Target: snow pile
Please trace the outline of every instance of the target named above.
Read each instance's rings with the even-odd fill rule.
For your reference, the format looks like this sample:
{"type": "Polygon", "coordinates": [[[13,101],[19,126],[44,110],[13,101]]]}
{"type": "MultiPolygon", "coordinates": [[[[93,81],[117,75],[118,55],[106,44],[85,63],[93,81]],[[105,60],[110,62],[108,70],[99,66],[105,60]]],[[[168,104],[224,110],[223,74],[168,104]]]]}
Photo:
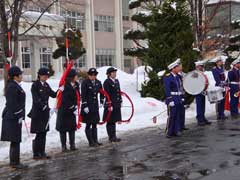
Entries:
{"type": "MultiPolygon", "coordinates": [[[[152,98],[144,98],[140,97],[140,93],[136,90],[137,84],[136,80],[138,75],[138,83],[142,83],[146,78],[145,71],[143,66],[142,66],[135,70],[134,74],[128,74],[120,70],[119,69],[117,75],[120,82],[122,91],[126,92],[131,98],[134,104],[135,113],[133,118],[129,124],[122,124],[117,126],[118,133],[142,128],[154,126],[158,126],[166,123],[167,119],[166,109],[166,105],[162,102],[152,98]],[[161,112],[165,112],[159,116],[156,124],[153,123],[153,117],[161,112]]],[[[48,132],[46,150],[47,152],[52,148],[61,147],[60,143],[59,134],[55,129],[56,121],[56,115],[54,114],[50,121],[50,131],[48,132]]],[[[26,153],[32,153],[31,146],[34,135],[28,136],[26,129],[23,123],[21,150],[21,154],[26,153]]],[[[30,90],[31,88],[31,83],[22,82],[22,86],[25,91],[27,96],[26,103],[26,113],[29,112],[32,105],[32,99],[30,90]]],[[[0,161],[8,161],[9,143],[0,141],[0,161]]],[[[123,119],[128,119],[131,113],[130,103],[123,97],[123,107],[122,109],[123,119]]],[[[85,123],[81,129],[76,132],[76,143],[82,142],[86,142],[85,132],[84,134],[85,123]]],[[[58,89],[58,84],[60,77],[58,74],[56,77],[49,79],[48,82],[53,89],[56,90],[58,89]]],[[[103,82],[106,78],[106,69],[109,67],[103,67],[98,69],[98,79],[103,82]]],[[[192,104],[190,108],[186,111],[186,118],[191,118],[195,117],[195,104],[192,104]]],[[[99,135],[100,138],[108,137],[107,136],[105,125],[98,127],[99,135]]],[[[207,101],[206,110],[208,108],[207,115],[213,114],[215,106],[211,105],[207,101]]],[[[0,95],[1,106],[0,104],[0,112],[2,112],[5,103],[5,99],[2,93],[0,95]]],[[[207,75],[211,84],[214,85],[212,76],[210,72],[206,72],[207,75]]],[[[50,107],[54,107],[56,100],[51,98],[49,102],[50,107]]],[[[30,127],[30,119],[26,116],[26,123],[29,130],[30,127]]],[[[3,81],[0,81],[0,86],[3,87],[3,81]]],[[[26,155],[28,156],[24,158],[31,158],[31,155],[26,155]]],[[[102,116],[103,107],[100,110],[102,116]]],[[[0,119],[0,130],[2,121],[0,119]]],[[[59,148],[59,152],[61,151],[59,148]]]]}
{"type": "Polygon", "coordinates": [[[205,4],[215,4],[225,2],[235,2],[240,3],[240,0],[209,0],[205,2],[207,3],[205,4]]]}

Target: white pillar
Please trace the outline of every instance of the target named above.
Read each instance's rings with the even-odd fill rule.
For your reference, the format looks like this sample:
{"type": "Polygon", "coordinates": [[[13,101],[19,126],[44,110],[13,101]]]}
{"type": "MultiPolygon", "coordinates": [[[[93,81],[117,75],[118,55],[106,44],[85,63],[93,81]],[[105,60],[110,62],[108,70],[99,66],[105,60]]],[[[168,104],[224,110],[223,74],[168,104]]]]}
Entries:
{"type": "Polygon", "coordinates": [[[37,42],[33,39],[30,40],[31,57],[31,68],[32,80],[36,80],[37,76],[37,72],[40,67],[40,49],[39,42],[37,42]]]}
{"type": "Polygon", "coordinates": [[[95,48],[95,37],[94,20],[94,8],[93,1],[95,0],[86,0],[86,23],[87,47],[87,67],[95,67],[96,65],[96,60],[95,55],[96,57],[95,48]]]}
{"type": "Polygon", "coordinates": [[[115,35],[116,39],[115,43],[116,51],[116,57],[115,59],[116,63],[116,67],[122,69],[124,68],[124,64],[123,63],[124,59],[123,50],[123,30],[122,13],[122,0],[115,0],[115,35]]]}

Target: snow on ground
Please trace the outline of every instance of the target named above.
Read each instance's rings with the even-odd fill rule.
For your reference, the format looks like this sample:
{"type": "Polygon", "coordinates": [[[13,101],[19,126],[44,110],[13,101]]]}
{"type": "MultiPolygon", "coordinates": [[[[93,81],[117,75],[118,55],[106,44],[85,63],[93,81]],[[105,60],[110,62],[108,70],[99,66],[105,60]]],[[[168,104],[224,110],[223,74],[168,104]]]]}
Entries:
{"type": "MultiPolygon", "coordinates": [[[[133,101],[135,109],[135,113],[133,118],[129,124],[122,124],[117,126],[118,133],[148,127],[161,125],[166,124],[167,116],[165,103],[152,98],[142,98],[137,90],[137,82],[136,77],[138,73],[138,81],[142,81],[146,78],[146,74],[144,72],[143,67],[139,67],[138,71],[133,74],[128,74],[118,69],[118,78],[120,81],[122,91],[126,92],[130,96],[133,101]],[[164,112],[158,117],[156,125],[154,124],[152,118],[161,112],[164,112]]],[[[60,143],[59,134],[55,129],[56,119],[55,113],[50,120],[50,130],[47,136],[47,141],[46,152],[51,148],[56,148],[61,147],[60,143]]],[[[22,134],[21,153],[31,153],[31,142],[34,137],[33,133],[29,136],[23,123],[22,134]]],[[[26,93],[27,98],[26,101],[26,113],[29,113],[32,103],[32,99],[30,90],[31,86],[31,83],[22,82],[22,86],[26,93]]],[[[8,161],[9,143],[0,141],[0,161],[8,161]]],[[[130,116],[131,108],[129,108],[129,102],[123,97],[123,106],[122,111],[123,115],[123,119],[127,119],[130,116]]],[[[76,143],[82,142],[86,142],[86,139],[84,131],[85,125],[83,124],[82,128],[76,132],[76,143]]],[[[48,82],[53,89],[57,91],[60,76],[59,74],[54,77],[49,79],[48,82]]],[[[195,117],[195,105],[194,102],[186,112],[187,123],[190,122],[189,118],[195,117]]],[[[103,67],[98,69],[99,73],[98,78],[99,80],[104,81],[106,77],[106,71],[107,67],[103,67]]],[[[99,135],[100,138],[108,137],[107,136],[105,125],[103,125],[98,127],[99,135]]],[[[212,115],[215,110],[215,105],[209,104],[207,100],[206,110],[207,108],[206,115],[212,115]]],[[[1,106],[0,104],[0,112],[2,112],[5,103],[5,99],[2,93],[0,95],[1,106]]],[[[210,82],[210,85],[212,85],[213,79],[211,72],[206,72],[210,82]]],[[[50,98],[50,107],[54,107],[55,103],[55,99],[50,98]]],[[[30,124],[30,119],[26,116],[26,122],[29,132],[30,124]]],[[[4,88],[3,87],[3,81],[0,81],[0,87],[4,88]]],[[[0,130],[1,126],[2,121],[0,121],[0,130]]],[[[103,109],[101,107],[101,115],[103,109]]],[[[192,118],[191,121],[195,121],[192,118]]]]}

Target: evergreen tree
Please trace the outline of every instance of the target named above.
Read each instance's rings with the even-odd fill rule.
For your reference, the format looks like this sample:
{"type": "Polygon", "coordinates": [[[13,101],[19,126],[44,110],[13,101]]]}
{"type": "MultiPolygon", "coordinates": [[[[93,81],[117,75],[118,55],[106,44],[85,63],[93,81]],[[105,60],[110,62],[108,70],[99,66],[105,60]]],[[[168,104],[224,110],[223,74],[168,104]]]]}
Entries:
{"type": "Polygon", "coordinates": [[[69,44],[69,52],[68,54],[69,58],[75,60],[82,56],[86,52],[82,42],[81,40],[82,36],[82,35],[79,29],[75,31],[71,29],[65,29],[61,32],[63,36],[56,39],[56,40],[58,47],[53,54],[53,58],[56,59],[60,57],[66,57],[66,38],[68,38],[69,44]]]}
{"type": "Polygon", "coordinates": [[[228,44],[225,49],[224,52],[227,54],[228,58],[226,62],[226,64],[227,70],[230,66],[231,62],[235,60],[236,58],[240,57],[240,21],[238,20],[236,20],[231,23],[231,35],[229,37],[228,44]]]}
{"type": "Polygon", "coordinates": [[[163,85],[162,79],[157,76],[158,71],[166,70],[169,64],[179,58],[181,58],[184,71],[187,72],[194,68],[194,62],[198,56],[198,52],[193,50],[194,37],[191,22],[192,24],[186,0],[165,0],[161,3],[157,3],[153,0],[146,1],[142,0],[135,0],[130,3],[129,8],[133,9],[139,8],[143,9],[132,16],[132,20],[135,21],[142,26],[141,30],[132,30],[127,32],[124,37],[126,39],[133,40],[137,47],[125,50],[125,54],[136,57],[143,61],[144,64],[152,67],[153,70],[147,71],[150,80],[143,84],[141,92],[142,96],[150,96],[161,100],[164,98],[163,85]]]}

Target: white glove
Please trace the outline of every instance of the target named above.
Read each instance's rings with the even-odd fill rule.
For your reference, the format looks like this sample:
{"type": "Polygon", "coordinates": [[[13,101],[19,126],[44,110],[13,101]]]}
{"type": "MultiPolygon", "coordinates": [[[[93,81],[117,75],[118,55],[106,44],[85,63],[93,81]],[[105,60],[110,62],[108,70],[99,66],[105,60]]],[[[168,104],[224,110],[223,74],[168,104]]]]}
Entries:
{"type": "Polygon", "coordinates": [[[49,114],[50,112],[50,116],[52,116],[55,112],[56,114],[56,108],[51,108],[49,114]]]}
{"type": "Polygon", "coordinates": [[[22,117],[18,119],[18,124],[21,124],[23,120],[23,117],[22,117]]]}
{"type": "Polygon", "coordinates": [[[172,100],[169,104],[170,108],[171,107],[175,106],[174,102],[172,100]]]}
{"type": "Polygon", "coordinates": [[[77,109],[74,111],[74,115],[77,116],[78,116],[78,110],[77,109]]]}
{"type": "Polygon", "coordinates": [[[64,91],[64,85],[63,85],[59,87],[60,92],[61,91],[64,91]]]}
{"type": "Polygon", "coordinates": [[[113,111],[113,107],[108,107],[108,111],[113,111]]]}
{"type": "Polygon", "coordinates": [[[87,115],[89,112],[89,108],[87,107],[86,108],[85,106],[84,111],[87,115]]]}

